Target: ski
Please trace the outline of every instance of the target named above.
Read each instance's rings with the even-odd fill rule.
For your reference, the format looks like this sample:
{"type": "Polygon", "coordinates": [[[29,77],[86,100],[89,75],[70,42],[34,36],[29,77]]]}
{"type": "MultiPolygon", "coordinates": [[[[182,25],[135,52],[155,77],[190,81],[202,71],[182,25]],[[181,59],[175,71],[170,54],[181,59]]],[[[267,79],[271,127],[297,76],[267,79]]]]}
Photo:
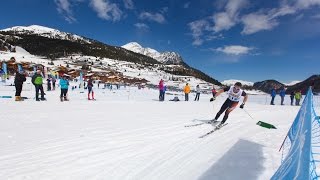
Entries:
{"type": "Polygon", "coordinates": [[[192,127],[199,126],[204,124],[208,124],[206,123],[199,123],[197,124],[187,125],[184,127],[192,127]]]}
{"type": "Polygon", "coordinates": [[[199,126],[204,124],[208,124],[214,126],[221,121],[217,121],[210,123],[212,122],[207,121],[209,122],[204,122],[196,124],[187,125],[184,127],[192,127],[199,126]]]}
{"type": "Polygon", "coordinates": [[[227,122],[226,124],[224,124],[219,128],[215,127],[214,129],[199,137],[199,138],[203,138],[207,136],[220,129],[228,124],[227,122]]]}

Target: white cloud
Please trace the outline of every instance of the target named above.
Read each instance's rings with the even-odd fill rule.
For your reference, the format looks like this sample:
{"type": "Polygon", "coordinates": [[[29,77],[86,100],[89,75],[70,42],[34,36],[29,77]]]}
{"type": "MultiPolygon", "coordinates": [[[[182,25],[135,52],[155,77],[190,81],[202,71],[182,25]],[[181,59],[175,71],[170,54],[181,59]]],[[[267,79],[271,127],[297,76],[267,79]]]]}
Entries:
{"type": "Polygon", "coordinates": [[[226,8],[226,12],[232,17],[237,16],[243,8],[244,9],[247,5],[248,7],[249,3],[248,0],[229,0],[225,8],[226,8]]]}
{"type": "MultiPolygon", "coordinates": [[[[242,24],[243,28],[241,34],[246,35],[253,34],[262,31],[268,30],[272,30],[280,24],[280,18],[284,16],[295,15],[304,10],[309,8],[320,7],[320,0],[298,0],[294,1],[288,0],[283,0],[279,1],[278,7],[270,9],[261,8],[256,11],[249,13],[243,15],[242,10],[250,6],[249,1],[247,0],[218,0],[213,3],[217,6],[218,12],[214,13],[211,17],[208,17],[194,21],[188,24],[190,30],[191,30],[193,38],[193,45],[200,45],[204,42],[210,40],[206,34],[216,34],[222,31],[226,31],[232,28],[237,25],[242,24]]],[[[294,16],[296,21],[303,18],[303,14],[298,16],[294,16]]],[[[318,18],[320,15],[318,16],[313,16],[313,18],[318,18]]]]}
{"type": "Polygon", "coordinates": [[[211,17],[194,21],[188,24],[189,27],[192,32],[193,40],[194,38],[193,45],[200,45],[205,41],[209,41],[216,38],[213,38],[209,36],[206,36],[209,38],[203,39],[202,35],[206,33],[204,32],[212,32],[217,33],[224,30],[228,30],[237,24],[238,22],[240,11],[246,7],[249,3],[248,0],[228,0],[227,2],[223,1],[219,1],[219,5],[220,4],[224,6],[224,11],[213,14],[211,17]]]}
{"type": "Polygon", "coordinates": [[[248,6],[249,2],[246,0],[229,0],[226,5],[225,7],[225,11],[224,12],[220,12],[213,15],[214,25],[213,29],[215,32],[219,32],[223,30],[228,30],[232,27],[237,24],[238,18],[239,15],[241,10],[247,6],[248,6]]]}
{"type": "Polygon", "coordinates": [[[320,6],[320,0],[299,0],[295,1],[295,5],[294,3],[295,8],[300,9],[305,9],[309,8],[313,6],[320,6]]]}
{"type": "Polygon", "coordinates": [[[121,18],[123,13],[122,12],[119,8],[117,4],[111,3],[107,0],[91,0],[90,4],[93,9],[93,10],[97,12],[98,16],[99,17],[106,20],[119,21],[121,18]]]}
{"type": "Polygon", "coordinates": [[[138,23],[134,24],[135,27],[141,30],[148,30],[149,28],[149,26],[143,23],[138,23]]]}
{"type": "Polygon", "coordinates": [[[186,9],[189,8],[191,2],[188,2],[184,4],[183,7],[184,8],[186,9]]]}
{"type": "Polygon", "coordinates": [[[152,21],[160,23],[160,24],[165,23],[166,20],[165,19],[163,15],[159,13],[154,13],[154,14],[147,12],[143,12],[139,15],[139,19],[152,21]]]}
{"type": "Polygon", "coordinates": [[[64,16],[65,20],[69,22],[70,23],[76,22],[76,18],[73,15],[73,13],[71,7],[71,2],[70,4],[69,0],[55,0],[55,4],[56,2],[58,12],[64,16]]]}
{"type": "Polygon", "coordinates": [[[219,32],[223,30],[228,30],[236,24],[235,19],[229,16],[229,14],[225,12],[221,12],[223,13],[218,13],[213,16],[213,17],[215,24],[213,28],[214,32],[219,32]]]}
{"type": "Polygon", "coordinates": [[[124,5],[126,9],[134,9],[134,4],[132,0],[122,0],[124,1],[124,5]]]}
{"type": "Polygon", "coordinates": [[[216,49],[211,49],[215,51],[224,53],[228,55],[241,55],[250,54],[248,53],[254,49],[255,48],[249,47],[248,47],[237,45],[232,45],[228,46],[220,47],[216,49]]]}
{"type": "Polygon", "coordinates": [[[188,24],[189,27],[192,32],[192,37],[193,35],[194,40],[192,44],[197,46],[202,44],[205,41],[200,37],[203,35],[203,31],[208,31],[210,29],[210,25],[208,21],[204,20],[197,20],[199,21],[195,21],[188,24]]]}
{"type": "Polygon", "coordinates": [[[209,41],[217,39],[222,39],[226,38],[222,35],[224,34],[219,34],[217,35],[210,35],[206,36],[205,40],[206,38],[206,41],[209,41]]]}
{"type": "Polygon", "coordinates": [[[244,26],[243,30],[241,33],[246,35],[251,34],[264,30],[268,30],[272,29],[279,24],[275,19],[270,18],[266,15],[257,13],[252,13],[242,17],[242,22],[244,26]]]}

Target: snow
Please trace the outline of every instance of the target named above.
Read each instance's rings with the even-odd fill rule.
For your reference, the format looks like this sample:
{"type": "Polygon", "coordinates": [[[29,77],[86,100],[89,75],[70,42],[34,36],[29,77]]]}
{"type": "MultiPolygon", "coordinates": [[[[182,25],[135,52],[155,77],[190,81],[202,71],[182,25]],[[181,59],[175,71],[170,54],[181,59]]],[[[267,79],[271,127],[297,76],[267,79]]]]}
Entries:
{"type": "Polygon", "coordinates": [[[286,86],[291,86],[301,82],[302,81],[291,81],[293,82],[285,83],[286,86]]]}
{"type": "MultiPolygon", "coordinates": [[[[210,103],[209,99],[212,95],[201,94],[199,102],[192,101],[195,95],[190,93],[190,101],[170,102],[174,95],[166,95],[166,101],[158,102],[158,90],[148,89],[138,89],[134,87],[123,87],[119,90],[110,90],[94,88],[96,101],[86,101],[86,90],[69,90],[70,102],[59,102],[59,90],[46,92],[47,101],[37,103],[34,99],[34,89],[29,80],[24,85],[22,95],[31,98],[21,102],[16,102],[12,99],[0,99],[1,108],[0,121],[0,140],[1,144],[0,153],[0,179],[140,179],[203,179],[269,179],[280,165],[281,155],[278,150],[299,108],[295,106],[268,105],[271,97],[264,95],[250,95],[244,110],[237,108],[230,114],[227,126],[203,139],[197,138],[212,129],[212,125],[204,125],[196,127],[184,128],[185,125],[197,123],[201,120],[211,120],[226,98],[225,93],[218,97],[214,103],[210,103]],[[274,124],[278,129],[274,130],[266,129],[256,125],[259,120],[274,124]],[[254,118],[252,120],[247,112],[254,118]]],[[[0,85],[0,95],[9,95],[14,96],[14,87],[0,85]]],[[[183,100],[183,92],[169,92],[178,94],[179,98],[183,100]]],[[[285,104],[289,104],[289,97],[286,95],[285,104]]],[[[280,105],[279,98],[276,98],[276,103],[280,105]]]]}
{"type": "Polygon", "coordinates": [[[129,42],[121,47],[131,51],[148,56],[162,63],[174,64],[178,64],[181,63],[182,59],[180,55],[178,53],[172,52],[165,52],[161,53],[154,49],[150,48],[147,47],[147,48],[142,47],[139,43],[135,42],[129,42]]]}
{"type": "Polygon", "coordinates": [[[241,80],[235,80],[231,79],[229,80],[225,80],[221,82],[223,85],[227,85],[228,86],[233,85],[237,82],[243,83],[241,84],[244,85],[253,86],[254,82],[245,81],[241,80]]]}
{"type": "Polygon", "coordinates": [[[37,34],[41,36],[51,38],[58,39],[77,40],[81,40],[85,42],[90,44],[91,43],[89,40],[77,35],[59,31],[59,30],[42,26],[38,25],[31,25],[29,26],[15,26],[13,27],[0,30],[1,31],[13,31],[16,33],[23,33],[27,32],[33,34],[37,34]],[[72,37],[72,39],[69,38],[72,37]]]}

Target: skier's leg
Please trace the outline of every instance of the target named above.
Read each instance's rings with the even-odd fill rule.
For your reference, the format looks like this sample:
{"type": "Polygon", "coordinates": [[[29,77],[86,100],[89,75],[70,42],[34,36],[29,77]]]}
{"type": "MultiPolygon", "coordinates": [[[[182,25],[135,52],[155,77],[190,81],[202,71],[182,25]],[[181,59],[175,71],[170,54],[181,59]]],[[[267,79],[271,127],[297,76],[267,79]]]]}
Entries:
{"type": "Polygon", "coordinates": [[[228,99],[227,99],[221,107],[219,111],[216,115],[214,119],[214,120],[218,120],[218,119],[223,112],[229,107],[229,103],[230,103],[228,99]]]}
{"type": "Polygon", "coordinates": [[[236,107],[238,103],[239,102],[234,102],[229,106],[231,107],[227,107],[229,108],[225,111],[225,114],[222,121],[221,120],[221,124],[224,124],[228,118],[229,113],[233,111],[236,107]]]}

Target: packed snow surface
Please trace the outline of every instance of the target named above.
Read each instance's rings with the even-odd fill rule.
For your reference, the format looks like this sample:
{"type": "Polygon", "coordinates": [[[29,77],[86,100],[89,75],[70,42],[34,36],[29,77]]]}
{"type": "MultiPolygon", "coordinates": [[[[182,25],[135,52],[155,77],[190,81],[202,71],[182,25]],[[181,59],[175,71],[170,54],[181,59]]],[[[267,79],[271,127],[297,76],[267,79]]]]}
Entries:
{"type": "MultiPolygon", "coordinates": [[[[117,179],[121,180],[126,179],[148,180],[153,179],[179,179],[190,180],[199,179],[203,180],[220,179],[270,179],[281,163],[281,154],[278,150],[299,109],[299,106],[289,106],[289,96],[286,97],[284,106],[277,105],[269,106],[270,97],[266,95],[250,95],[244,110],[237,108],[230,114],[227,126],[202,139],[198,138],[214,128],[207,124],[195,127],[186,128],[185,125],[195,124],[213,118],[226,98],[225,94],[221,95],[213,103],[209,101],[211,94],[201,94],[200,101],[193,101],[195,94],[190,94],[190,101],[185,102],[183,92],[167,92],[164,102],[158,102],[158,91],[151,89],[139,89],[135,87],[122,87],[118,90],[100,89],[94,87],[96,101],[87,101],[87,90],[69,89],[69,102],[60,102],[59,97],[60,90],[46,91],[47,101],[37,102],[33,99],[34,95],[34,89],[29,80],[24,85],[22,96],[30,98],[22,102],[16,102],[12,99],[0,98],[1,109],[0,118],[0,179],[117,179]],[[278,129],[266,129],[256,125],[257,121],[263,121],[275,125],[278,129]],[[177,102],[168,101],[177,95],[181,101],[177,102]]],[[[10,95],[14,97],[14,87],[0,85],[0,96],[10,95]]]]}

